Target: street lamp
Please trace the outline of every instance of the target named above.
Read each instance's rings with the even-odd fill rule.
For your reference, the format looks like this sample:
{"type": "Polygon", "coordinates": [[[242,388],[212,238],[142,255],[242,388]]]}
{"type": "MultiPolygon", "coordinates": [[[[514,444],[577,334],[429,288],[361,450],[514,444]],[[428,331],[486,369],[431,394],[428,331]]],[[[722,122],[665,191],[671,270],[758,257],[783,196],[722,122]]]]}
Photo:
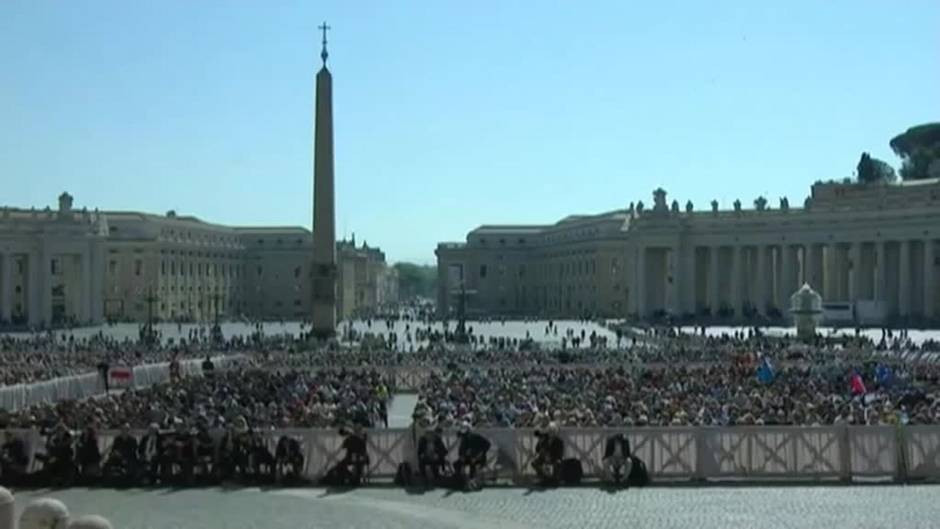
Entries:
{"type": "Polygon", "coordinates": [[[154,322],[153,305],[158,299],[153,292],[153,287],[151,284],[148,288],[148,294],[145,300],[148,305],[148,312],[147,323],[144,330],[144,341],[148,346],[152,347],[156,338],[153,326],[154,322]]]}

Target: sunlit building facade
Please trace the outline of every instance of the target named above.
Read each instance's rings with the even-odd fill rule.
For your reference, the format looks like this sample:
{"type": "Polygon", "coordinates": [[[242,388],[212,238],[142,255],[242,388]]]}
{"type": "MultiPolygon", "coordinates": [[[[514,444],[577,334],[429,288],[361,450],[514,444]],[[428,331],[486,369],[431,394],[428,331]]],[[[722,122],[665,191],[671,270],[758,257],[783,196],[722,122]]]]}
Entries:
{"type": "Polygon", "coordinates": [[[639,202],[621,210],[590,216],[571,216],[551,225],[517,226],[484,225],[470,232],[463,243],[440,243],[436,250],[439,277],[438,306],[441,315],[454,314],[463,295],[468,314],[536,315],[555,318],[590,316],[655,318],[666,315],[738,321],[759,317],[774,319],[786,316],[789,296],[806,282],[823,295],[828,307],[841,307],[853,322],[872,324],[896,322],[935,322],[939,313],[937,244],[940,237],[940,179],[933,179],[892,184],[816,183],[809,197],[796,208],[784,198],[774,205],[759,197],[749,209],[736,200],[731,210],[721,210],[714,201],[703,212],[690,203],[668,202],[665,190],[654,191],[652,208],[639,202]]]}
{"type": "MultiPolygon", "coordinates": [[[[309,319],[311,299],[310,284],[312,233],[303,227],[233,227],[209,223],[171,211],[163,215],[135,212],[74,210],[72,197],[65,193],[59,199],[58,210],[0,208],[0,322],[39,326],[70,323],[96,323],[104,320],[145,321],[149,318],[165,321],[211,321],[215,319],[248,318],[300,320],[309,319]]],[[[339,300],[364,311],[388,298],[388,290],[378,291],[394,273],[386,264],[382,252],[370,248],[366,280],[356,283],[346,299],[339,300]]],[[[356,260],[355,253],[338,257],[339,267],[346,267],[346,260],[356,260]]],[[[337,287],[338,292],[345,290],[341,282],[337,287]]]]}

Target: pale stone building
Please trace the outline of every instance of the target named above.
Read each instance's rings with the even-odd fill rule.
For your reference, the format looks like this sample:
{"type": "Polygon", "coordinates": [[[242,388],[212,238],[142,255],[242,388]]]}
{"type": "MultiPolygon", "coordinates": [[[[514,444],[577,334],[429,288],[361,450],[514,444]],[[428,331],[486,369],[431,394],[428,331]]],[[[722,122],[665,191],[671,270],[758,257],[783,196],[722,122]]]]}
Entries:
{"type": "Polygon", "coordinates": [[[376,248],[370,248],[365,241],[357,248],[354,234],[350,241],[343,240],[337,243],[338,276],[337,280],[338,300],[337,312],[340,319],[347,319],[358,314],[367,314],[384,305],[397,301],[397,274],[395,269],[386,265],[384,252],[376,248]]]}
{"type": "Polygon", "coordinates": [[[55,319],[77,321],[100,319],[103,309],[104,260],[108,229],[106,217],[98,212],[72,210],[72,197],[64,193],[59,199],[58,210],[22,210],[3,207],[0,211],[0,321],[37,325],[55,319]]]}
{"type": "MultiPolygon", "coordinates": [[[[0,208],[0,322],[35,325],[99,322],[105,319],[144,321],[150,316],[163,321],[207,321],[240,317],[294,320],[309,320],[312,297],[310,282],[312,255],[312,233],[303,227],[231,227],[206,222],[170,211],[164,216],[138,212],[73,210],[71,195],[61,195],[58,210],[0,208]]],[[[367,249],[369,273],[340,302],[365,310],[385,300],[385,281],[395,273],[379,250],[367,249]]],[[[359,251],[337,259],[341,267],[357,262],[359,251]]]]}
{"type": "Polygon", "coordinates": [[[676,200],[669,204],[664,190],[654,192],[652,209],[640,203],[621,210],[590,216],[572,216],[550,225],[524,226],[482,226],[470,232],[465,243],[440,243],[437,249],[439,281],[438,303],[440,314],[452,314],[464,289],[468,313],[570,317],[593,315],[613,317],[670,315],[738,320],[758,315],[772,318],[785,316],[790,295],[805,282],[821,293],[828,308],[845,310],[855,322],[874,324],[901,321],[935,321],[938,315],[937,242],[940,237],[940,179],[889,184],[816,183],[802,207],[791,207],[784,198],[773,208],[761,197],[747,210],[736,200],[733,210],[719,210],[716,201],[704,211],[696,211],[690,202],[681,208],[676,200]]]}

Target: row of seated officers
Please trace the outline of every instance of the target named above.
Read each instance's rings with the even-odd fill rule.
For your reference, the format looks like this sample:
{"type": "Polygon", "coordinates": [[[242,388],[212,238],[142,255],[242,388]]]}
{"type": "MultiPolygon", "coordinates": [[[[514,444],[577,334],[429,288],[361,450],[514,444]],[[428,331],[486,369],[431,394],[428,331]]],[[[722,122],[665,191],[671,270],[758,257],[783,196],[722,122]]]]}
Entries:
{"type": "MultiPolygon", "coordinates": [[[[447,461],[448,450],[443,440],[442,428],[426,426],[417,444],[418,460],[418,476],[426,487],[442,484],[465,490],[475,490],[479,488],[478,470],[487,466],[487,455],[492,444],[485,437],[471,430],[469,424],[464,423],[459,430],[459,443],[456,460],[452,462],[447,461]]],[[[579,484],[584,473],[580,461],[575,458],[565,458],[565,443],[557,427],[553,422],[544,430],[536,430],[535,435],[537,440],[530,465],[537,477],[540,485],[548,487],[564,484],[579,484]]],[[[631,453],[629,442],[623,433],[615,433],[606,439],[603,459],[604,477],[609,484],[617,486],[645,485],[649,480],[645,465],[640,459],[631,453]]]]}
{"type": "MultiPolygon", "coordinates": [[[[46,437],[45,450],[34,455],[41,466],[36,472],[29,472],[29,457],[24,440],[9,431],[5,432],[0,450],[0,483],[8,485],[55,486],[103,484],[121,486],[152,485],[204,485],[222,482],[300,484],[303,480],[305,457],[299,441],[287,434],[280,437],[272,454],[263,435],[249,428],[243,418],[239,418],[217,441],[204,426],[189,428],[179,420],[172,429],[162,430],[154,423],[139,440],[126,424],[105,452],[101,454],[97,431],[89,426],[76,437],[61,422],[54,429],[40,432],[46,437]]],[[[459,428],[457,458],[450,463],[441,428],[426,428],[417,441],[418,475],[426,484],[449,484],[467,491],[480,488],[480,470],[486,467],[492,443],[465,423],[459,428]]],[[[574,484],[581,480],[581,466],[577,459],[564,459],[565,446],[556,426],[550,425],[548,429],[536,432],[537,440],[531,466],[542,485],[574,484]]],[[[357,486],[363,482],[370,463],[366,434],[361,426],[355,425],[349,430],[341,428],[343,457],[324,475],[323,484],[334,486],[357,486]]],[[[645,479],[645,467],[630,451],[629,442],[621,433],[607,438],[603,462],[609,480],[620,485],[635,482],[634,476],[640,469],[645,479]]],[[[395,479],[406,486],[415,475],[406,463],[395,479]]]]}
{"type": "Polygon", "coordinates": [[[34,457],[41,465],[37,471],[29,473],[29,458],[25,442],[11,432],[5,432],[0,454],[0,482],[6,485],[65,486],[74,484],[91,485],[101,484],[118,485],[187,485],[237,481],[247,483],[286,483],[299,482],[304,468],[304,456],[299,440],[286,435],[280,437],[272,455],[262,434],[249,428],[242,418],[224,432],[221,440],[216,440],[204,426],[191,429],[178,420],[172,429],[162,430],[154,423],[139,440],[131,431],[129,425],[125,425],[104,453],[100,451],[97,431],[92,427],[85,428],[77,437],[61,423],[51,430],[41,431],[45,438],[45,449],[34,457]]]}

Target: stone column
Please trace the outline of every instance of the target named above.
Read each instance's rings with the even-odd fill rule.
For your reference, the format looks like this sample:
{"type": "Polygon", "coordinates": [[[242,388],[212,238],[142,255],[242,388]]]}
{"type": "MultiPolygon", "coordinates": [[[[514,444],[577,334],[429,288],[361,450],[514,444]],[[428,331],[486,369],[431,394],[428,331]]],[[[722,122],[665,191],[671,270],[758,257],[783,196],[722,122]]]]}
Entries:
{"type": "Polygon", "coordinates": [[[860,299],[863,283],[862,250],[862,242],[852,242],[850,249],[850,257],[852,265],[852,270],[849,297],[850,302],[856,302],[860,299]]]}
{"type": "Polygon", "coordinates": [[[935,276],[935,255],[934,241],[930,239],[924,240],[924,294],[923,298],[924,302],[924,306],[923,315],[928,319],[932,319],[935,315],[935,299],[936,295],[935,276]]]}
{"type": "MultiPolygon", "coordinates": [[[[104,314],[105,275],[106,271],[105,253],[104,244],[97,243],[92,246],[90,253],[91,289],[91,318],[94,323],[99,323],[103,320],[104,314]]],[[[159,303],[154,309],[155,313],[159,314],[159,303]]],[[[158,269],[154,269],[155,276],[158,269]]]]}
{"type": "Polygon", "coordinates": [[[697,269],[697,255],[695,246],[687,244],[685,248],[686,252],[684,262],[686,263],[682,274],[681,286],[684,293],[683,312],[694,314],[696,313],[697,269]]]}
{"type": "Polygon", "coordinates": [[[822,295],[825,291],[824,287],[825,285],[823,275],[823,257],[822,246],[817,244],[809,244],[806,248],[807,259],[806,260],[806,282],[815,290],[822,295]]]}
{"type": "Polygon", "coordinates": [[[824,300],[829,301],[834,301],[839,300],[840,296],[839,288],[840,282],[840,273],[838,259],[838,246],[834,243],[829,243],[826,247],[824,258],[825,267],[824,292],[824,300]]]}
{"type": "Polygon", "coordinates": [[[636,269],[635,277],[637,278],[636,291],[636,312],[639,317],[645,316],[646,300],[646,248],[642,245],[637,248],[636,269]]]}
{"type": "Polygon", "coordinates": [[[772,268],[768,267],[768,260],[767,258],[768,248],[759,244],[756,248],[757,255],[756,278],[754,282],[756,288],[753,302],[759,314],[765,315],[767,304],[767,294],[769,287],[773,285],[772,268]]]}
{"type": "Polygon", "coordinates": [[[731,284],[730,289],[732,293],[732,306],[735,312],[735,317],[739,318],[743,317],[743,306],[744,298],[743,294],[744,290],[744,253],[741,245],[734,245],[732,249],[731,284]]]}
{"type": "Polygon", "coordinates": [[[42,265],[41,252],[35,251],[29,253],[27,260],[28,274],[26,284],[26,292],[25,299],[27,299],[28,321],[30,325],[38,325],[43,319],[42,297],[41,293],[44,288],[43,272],[40,269],[42,265]]]}
{"type": "Polygon", "coordinates": [[[882,240],[875,243],[876,253],[876,269],[874,285],[875,297],[876,301],[883,305],[887,304],[886,281],[886,242],[882,240]]]}
{"type": "Polygon", "coordinates": [[[899,316],[910,316],[911,289],[912,290],[910,269],[911,265],[910,256],[911,246],[909,241],[903,240],[899,245],[898,309],[899,316]]]}
{"type": "Polygon", "coordinates": [[[720,250],[720,246],[713,246],[709,248],[709,290],[708,301],[711,315],[716,317],[721,305],[720,294],[720,263],[719,258],[720,250]]]}
{"type": "Polygon", "coordinates": [[[91,261],[90,250],[86,248],[81,254],[81,291],[80,310],[78,316],[82,324],[86,323],[91,320],[92,308],[92,293],[93,289],[92,280],[91,261]]]}
{"type": "Polygon", "coordinates": [[[671,293],[670,297],[667,301],[667,305],[674,315],[679,316],[683,313],[684,295],[683,290],[687,282],[683,265],[684,261],[681,257],[680,250],[680,246],[677,244],[671,247],[670,254],[669,268],[672,278],[671,293]]]}
{"type": "Polygon", "coordinates": [[[793,286],[793,248],[788,245],[784,244],[780,246],[780,260],[781,264],[780,269],[779,287],[777,307],[784,315],[789,308],[789,297],[797,290],[793,286]]]}
{"type": "Polygon", "coordinates": [[[0,285],[0,320],[5,320],[10,321],[12,318],[12,306],[14,289],[12,269],[14,265],[13,256],[10,252],[0,255],[0,285]]]}

